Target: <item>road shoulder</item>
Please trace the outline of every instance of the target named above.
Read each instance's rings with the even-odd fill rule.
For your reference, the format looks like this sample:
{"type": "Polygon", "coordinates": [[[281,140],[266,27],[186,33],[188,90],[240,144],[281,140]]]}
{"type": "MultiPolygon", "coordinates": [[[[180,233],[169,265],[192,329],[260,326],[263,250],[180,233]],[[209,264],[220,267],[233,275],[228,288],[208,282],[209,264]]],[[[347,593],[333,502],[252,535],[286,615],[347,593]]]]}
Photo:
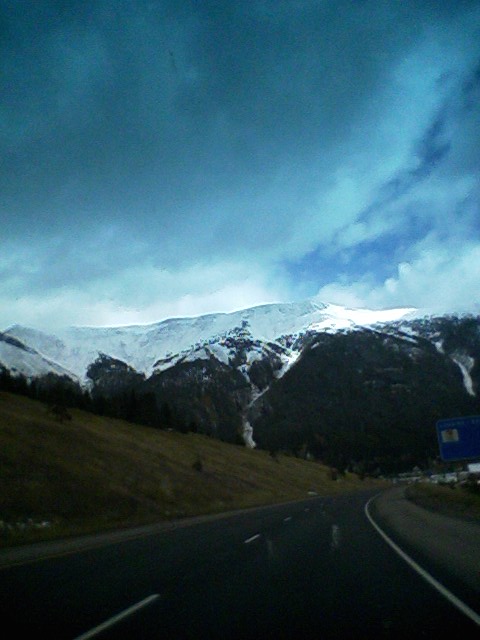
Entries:
{"type": "Polygon", "coordinates": [[[480,594],[480,523],[467,522],[463,519],[453,517],[422,508],[406,498],[405,487],[396,487],[377,496],[371,505],[371,514],[375,521],[400,545],[426,558],[434,565],[447,572],[476,592],[480,594]]]}

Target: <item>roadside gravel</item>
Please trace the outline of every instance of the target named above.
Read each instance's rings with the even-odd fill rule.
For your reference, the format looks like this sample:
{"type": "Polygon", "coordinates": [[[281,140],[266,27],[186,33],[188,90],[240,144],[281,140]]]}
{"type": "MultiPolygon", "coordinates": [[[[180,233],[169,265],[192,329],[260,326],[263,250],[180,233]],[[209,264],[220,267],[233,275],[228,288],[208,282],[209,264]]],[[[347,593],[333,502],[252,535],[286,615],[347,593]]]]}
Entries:
{"type": "Polygon", "coordinates": [[[471,522],[461,518],[457,518],[422,508],[406,498],[405,487],[398,487],[384,492],[375,498],[372,504],[371,511],[373,517],[400,546],[428,558],[431,563],[452,575],[480,595],[480,522],[471,522]]]}

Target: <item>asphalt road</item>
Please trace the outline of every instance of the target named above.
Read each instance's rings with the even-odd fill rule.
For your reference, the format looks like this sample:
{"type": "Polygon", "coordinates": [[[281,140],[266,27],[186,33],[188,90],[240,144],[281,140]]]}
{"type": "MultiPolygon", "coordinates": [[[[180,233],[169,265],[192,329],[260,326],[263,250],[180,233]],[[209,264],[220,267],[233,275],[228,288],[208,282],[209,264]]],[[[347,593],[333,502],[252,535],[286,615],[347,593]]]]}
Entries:
{"type": "MultiPolygon", "coordinates": [[[[0,557],[12,564],[0,568],[0,603],[3,629],[11,625],[10,638],[43,636],[60,639],[177,639],[324,638],[353,639],[400,638],[404,639],[444,637],[451,629],[461,639],[479,638],[480,626],[422,576],[382,537],[365,513],[365,506],[372,493],[318,499],[255,510],[224,518],[210,519],[99,545],[95,548],[56,548],[57,557],[38,559],[0,557]]],[[[462,580],[461,571],[450,572],[446,563],[435,563],[420,550],[416,560],[448,589],[458,588],[468,610],[473,611],[480,598],[474,583],[462,580]]],[[[382,502],[369,507],[370,517],[383,526],[387,535],[395,535],[393,516],[382,502]]],[[[412,533],[408,551],[416,554],[412,533]]],[[[399,503],[393,511],[399,517],[399,503]]]]}

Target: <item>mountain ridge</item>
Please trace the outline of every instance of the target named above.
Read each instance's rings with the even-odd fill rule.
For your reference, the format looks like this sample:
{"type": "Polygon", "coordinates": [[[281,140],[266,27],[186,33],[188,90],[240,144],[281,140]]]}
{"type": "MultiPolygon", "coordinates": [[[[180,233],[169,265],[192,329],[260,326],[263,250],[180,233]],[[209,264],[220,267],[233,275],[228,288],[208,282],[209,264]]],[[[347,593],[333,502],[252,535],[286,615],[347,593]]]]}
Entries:
{"type": "Polygon", "coordinates": [[[88,367],[100,353],[105,353],[124,362],[147,375],[152,374],[157,361],[193,348],[198,344],[248,323],[252,336],[265,342],[275,341],[286,335],[292,335],[307,331],[312,325],[318,330],[336,330],[357,325],[359,320],[369,324],[388,318],[401,318],[412,312],[412,308],[380,310],[349,309],[335,305],[308,300],[300,303],[285,303],[261,305],[229,313],[208,314],[189,318],[171,318],[148,325],[131,325],[123,327],[65,327],[53,333],[16,324],[8,328],[4,333],[30,346],[43,356],[70,371],[78,378],[85,382],[88,367]]]}
{"type": "Polygon", "coordinates": [[[172,319],[139,328],[68,328],[54,336],[19,325],[0,336],[0,368],[20,376],[26,353],[37,362],[38,372],[31,367],[23,372],[30,379],[50,373],[55,378],[68,375],[67,366],[73,363],[72,381],[75,375],[95,410],[158,428],[192,431],[239,444],[319,458],[338,466],[354,465],[394,467],[396,458],[419,462],[434,457],[436,447],[435,422],[440,418],[480,413],[478,393],[480,386],[480,317],[469,315],[422,316],[411,308],[368,311],[308,302],[303,304],[265,305],[229,314],[214,314],[187,319],[172,319]],[[8,358],[2,357],[8,347],[8,358]]]}

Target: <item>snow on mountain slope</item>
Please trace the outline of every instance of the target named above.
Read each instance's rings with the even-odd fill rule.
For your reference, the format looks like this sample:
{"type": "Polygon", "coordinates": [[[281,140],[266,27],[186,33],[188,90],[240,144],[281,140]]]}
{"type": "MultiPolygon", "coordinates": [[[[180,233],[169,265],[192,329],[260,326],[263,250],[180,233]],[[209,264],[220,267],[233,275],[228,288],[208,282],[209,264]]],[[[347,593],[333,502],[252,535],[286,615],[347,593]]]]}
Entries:
{"type": "Polygon", "coordinates": [[[11,374],[16,375],[21,375],[29,379],[45,375],[52,373],[59,376],[67,376],[75,380],[75,375],[63,367],[49,360],[37,352],[33,349],[28,347],[18,340],[4,334],[0,333],[0,368],[3,362],[8,363],[8,368],[11,374]]]}
{"type": "Polygon", "coordinates": [[[471,372],[475,363],[475,359],[465,354],[454,354],[451,359],[457,364],[461,371],[464,383],[465,388],[468,394],[472,396],[476,396],[472,379],[471,372]]]}
{"type": "Polygon", "coordinates": [[[388,309],[383,310],[351,309],[345,308],[338,305],[328,304],[325,309],[325,317],[319,322],[312,323],[309,327],[310,330],[336,330],[358,326],[367,326],[375,324],[396,321],[400,319],[415,317],[416,310],[414,308],[388,309]]]}
{"type": "Polygon", "coordinates": [[[276,343],[254,338],[248,327],[248,323],[244,320],[241,327],[236,327],[221,335],[215,336],[202,343],[173,356],[158,360],[154,365],[154,373],[159,373],[175,365],[200,360],[207,360],[214,358],[222,363],[236,368],[243,376],[249,384],[257,388],[265,386],[265,372],[269,371],[268,378],[281,376],[297,356],[288,348],[276,343]]]}
{"type": "MultiPolygon", "coordinates": [[[[100,352],[123,361],[139,371],[149,375],[153,372],[155,363],[189,350],[198,351],[198,346],[215,336],[222,335],[235,328],[247,324],[253,337],[270,343],[283,335],[297,334],[309,330],[335,330],[360,324],[370,324],[405,317],[412,309],[399,309],[384,311],[350,310],[339,306],[310,301],[296,303],[268,304],[230,313],[219,313],[190,318],[171,318],[155,324],[120,327],[70,327],[57,331],[55,336],[32,328],[15,325],[7,330],[4,334],[17,338],[37,351],[48,359],[75,373],[79,378],[84,379],[88,365],[96,359],[100,352]]],[[[226,358],[225,352],[217,350],[217,357],[226,358]]]]}

